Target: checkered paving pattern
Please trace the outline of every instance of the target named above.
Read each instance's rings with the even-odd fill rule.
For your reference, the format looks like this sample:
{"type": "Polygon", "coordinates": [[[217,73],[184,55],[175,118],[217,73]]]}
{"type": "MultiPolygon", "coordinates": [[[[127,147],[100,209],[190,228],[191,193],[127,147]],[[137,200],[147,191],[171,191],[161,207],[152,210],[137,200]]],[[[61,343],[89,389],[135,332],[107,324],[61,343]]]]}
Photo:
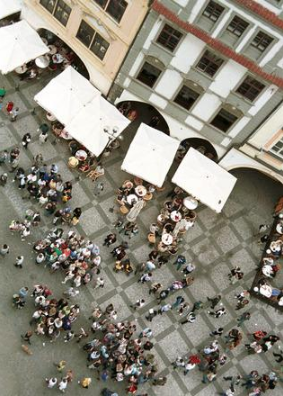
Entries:
{"type": "MultiPolygon", "coordinates": [[[[222,390],[227,388],[227,383],[222,379],[223,375],[242,374],[249,372],[253,368],[262,373],[268,372],[273,368],[277,367],[271,352],[257,356],[248,356],[243,346],[247,341],[246,335],[240,347],[228,353],[228,362],[220,370],[216,381],[208,385],[201,384],[202,373],[196,370],[186,376],[179,372],[173,370],[170,364],[176,357],[188,353],[195,353],[210,342],[209,332],[218,327],[225,327],[225,334],[236,325],[236,319],[240,312],[234,310],[236,304],[234,294],[251,286],[261,253],[255,234],[259,224],[272,222],[272,209],[280,193],[280,187],[271,180],[252,171],[237,171],[238,182],[221,215],[202,205],[197,210],[197,220],[195,226],[184,235],[180,251],[197,266],[195,273],[195,282],[187,289],[176,294],[182,295],[191,306],[197,300],[206,301],[206,297],[212,297],[217,294],[222,294],[222,302],[228,314],[218,320],[208,315],[206,309],[200,312],[195,323],[180,325],[180,318],[175,310],[152,320],[154,349],[160,372],[169,377],[165,387],[150,387],[146,384],[143,388],[150,396],[179,396],[183,395],[202,396],[215,395],[222,390]],[[231,286],[227,276],[234,265],[239,265],[245,273],[244,280],[231,286]]],[[[53,143],[53,135],[45,145],[39,146],[37,129],[44,118],[44,113],[33,100],[33,96],[46,84],[50,76],[43,76],[40,80],[21,84],[19,92],[15,88],[18,78],[11,74],[6,77],[0,76],[0,86],[5,86],[7,90],[5,101],[12,100],[20,109],[20,115],[16,123],[11,123],[4,113],[0,111],[0,149],[9,149],[20,142],[23,135],[29,131],[32,136],[32,142],[26,152],[22,153],[20,164],[25,168],[29,167],[33,154],[41,152],[47,164],[58,163],[63,180],[72,180],[74,185],[71,207],[82,206],[83,212],[80,223],[76,228],[82,234],[95,241],[100,246],[103,259],[102,274],[106,281],[106,285],[103,289],[95,290],[91,287],[82,289],[79,299],[79,303],[85,316],[89,315],[90,305],[94,300],[103,307],[112,302],[119,312],[119,319],[136,319],[139,329],[149,325],[144,317],[148,309],[157,306],[155,298],[148,295],[148,286],[137,283],[138,276],[113,273],[113,261],[108,248],[102,246],[103,239],[113,228],[113,224],[117,218],[117,210],[112,211],[115,199],[115,192],[124,180],[132,177],[121,170],[120,166],[130,141],[134,135],[135,125],[131,126],[127,132],[121,148],[115,151],[105,161],[105,189],[99,196],[94,196],[94,184],[82,175],[78,178],[78,173],[69,170],[66,164],[69,153],[66,142],[53,143]],[[146,301],[146,305],[139,311],[133,312],[128,306],[142,296],[146,301]]],[[[119,234],[119,241],[127,240],[130,246],[129,255],[131,262],[135,265],[146,259],[150,249],[147,242],[147,234],[150,223],[155,222],[167,193],[173,188],[167,180],[165,191],[157,194],[154,200],[150,201],[142,211],[138,220],[140,233],[131,239],[119,234]]],[[[282,316],[272,308],[252,298],[247,310],[252,313],[252,319],[243,326],[244,333],[265,329],[283,337],[283,323],[282,316]]],[[[0,193],[10,204],[13,215],[21,216],[24,210],[32,204],[22,200],[14,186],[10,182],[0,193]]],[[[170,263],[154,272],[153,280],[161,282],[165,286],[182,276],[170,263]]],[[[70,354],[79,365],[85,365],[85,355],[76,349],[70,354]]],[[[283,389],[280,383],[272,393],[275,396],[282,395],[283,389]]],[[[79,389],[70,387],[68,394],[80,395],[79,389]]],[[[43,271],[39,274],[30,275],[32,280],[39,276],[50,276],[43,271]]],[[[43,230],[50,228],[50,220],[44,219],[43,230]]],[[[33,359],[31,367],[36,374],[39,369],[33,359]]],[[[60,279],[53,280],[54,287],[60,289],[60,279]]],[[[35,230],[33,237],[35,240],[40,234],[41,230],[35,230]]],[[[174,302],[176,293],[168,298],[168,302],[174,302]]],[[[237,394],[246,394],[239,387],[237,394]]],[[[22,363],[26,362],[26,357],[21,355],[22,363]]],[[[4,396],[11,396],[11,393],[0,393],[4,396]]],[[[221,340],[221,350],[226,348],[221,340]]],[[[174,164],[170,177],[176,168],[174,164]]],[[[22,394],[28,394],[25,387],[22,394]]],[[[38,359],[42,352],[38,351],[38,359]]]]}

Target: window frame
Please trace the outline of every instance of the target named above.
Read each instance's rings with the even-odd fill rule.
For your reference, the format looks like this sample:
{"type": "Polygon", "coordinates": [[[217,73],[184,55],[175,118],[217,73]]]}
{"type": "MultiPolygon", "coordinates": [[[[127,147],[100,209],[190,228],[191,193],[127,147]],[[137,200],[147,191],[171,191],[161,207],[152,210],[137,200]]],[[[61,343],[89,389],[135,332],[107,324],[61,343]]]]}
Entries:
{"type": "Polygon", "coordinates": [[[269,149],[270,152],[280,158],[283,159],[283,135],[281,135],[281,136],[269,149]],[[278,143],[282,144],[282,146],[278,151],[274,150],[274,148],[278,143]]]}
{"type": "Polygon", "coordinates": [[[234,92],[236,94],[240,96],[246,100],[250,103],[252,103],[259,98],[259,97],[263,92],[266,88],[266,84],[265,84],[259,80],[258,80],[253,76],[249,74],[244,77],[244,78],[238,85],[234,92]],[[250,84],[250,86],[247,90],[248,93],[248,91],[253,89],[253,84],[246,81],[248,79],[253,80],[258,83],[262,85],[263,85],[263,87],[253,99],[250,98],[246,96],[242,93],[238,91],[243,84],[250,84]]]}
{"type": "Polygon", "coordinates": [[[139,69],[135,77],[135,80],[147,87],[151,89],[154,89],[164,70],[164,68],[161,68],[155,65],[147,59],[144,59],[144,60],[141,67],[139,69]],[[142,71],[145,65],[146,64],[147,64],[155,68],[160,71],[159,75],[157,77],[152,86],[148,85],[139,79],[138,78],[138,77],[142,71]]]}
{"type": "Polygon", "coordinates": [[[104,61],[105,57],[110,46],[110,43],[96,30],[87,22],[83,19],[81,21],[75,37],[76,37],[76,39],[80,41],[84,46],[87,49],[94,55],[102,62],[104,61]],[[97,35],[105,41],[108,45],[104,54],[103,58],[101,58],[91,49],[94,44],[95,40],[97,35]],[[86,45],[84,41],[82,41],[78,35],[82,24],[86,24],[88,28],[92,30],[93,32],[93,34],[90,40],[89,45],[86,45]]]}
{"type": "Polygon", "coordinates": [[[196,86],[194,88],[191,86],[195,84],[193,83],[183,82],[180,86],[176,92],[173,102],[176,106],[177,105],[186,111],[191,112],[194,107],[200,99],[204,90],[197,84],[195,82],[196,86]],[[196,98],[189,108],[188,108],[184,106],[178,102],[176,100],[179,95],[184,88],[186,88],[191,91],[195,93],[197,96],[196,98]]]}
{"type": "Polygon", "coordinates": [[[249,27],[250,25],[251,24],[244,19],[239,16],[240,15],[235,14],[231,20],[228,23],[225,29],[225,32],[232,35],[237,38],[237,41],[243,36],[249,27]],[[232,24],[236,17],[237,18],[242,22],[238,22],[240,23],[243,22],[247,25],[244,29],[240,35],[235,34],[235,30],[237,30],[237,28],[234,28],[232,32],[232,30],[229,30],[229,26],[232,24]]]}
{"type": "Polygon", "coordinates": [[[267,49],[270,48],[270,47],[275,40],[275,38],[266,33],[262,30],[258,30],[256,34],[254,36],[250,41],[248,47],[251,47],[257,50],[261,55],[264,54],[267,49]],[[257,36],[261,33],[266,36],[270,38],[271,40],[270,42],[263,50],[259,49],[260,41],[257,45],[253,45],[253,43],[257,36]]]}
{"type": "MultiPolygon", "coordinates": [[[[167,23],[165,23],[159,32],[159,33],[155,41],[155,43],[159,45],[163,48],[167,50],[171,53],[174,53],[180,44],[184,36],[184,34],[167,23]],[[161,35],[166,27],[167,27],[180,34],[180,38],[179,39],[177,38],[178,41],[173,49],[171,49],[164,44],[159,41],[161,35]]],[[[171,38],[175,35],[173,34],[168,38],[171,38]]],[[[167,37],[166,42],[166,43],[169,41],[167,37]]],[[[168,35],[171,33],[167,33],[168,35]]]]}
{"type": "Polygon", "coordinates": [[[203,9],[201,14],[201,18],[202,17],[209,19],[213,24],[217,23],[217,22],[225,10],[225,7],[224,7],[215,1],[214,0],[210,0],[203,9]],[[213,11],[217,9],[218,6],[219,10],[221,7],[222,9],[219,15],[215,20],[213,17],[213,11]],[[205,12],[210,5],[212,3],[213,3],[214,9],[210,14],[209,16],[204,14],[206,13],[205,12]]]}
{"type": "Polygon", "coordinates": [[[221,105],[211,118],[209,122],[208,122],[210,126],[211,127],[224,134],[227,136],[233,127],[235,127],[235,126],[240,119],[241,118],[239,114],[238,116],[228,109],[226,108],[228,107],[221,105]],[[213,120],[222,112],[220,111],[223,111],[236,118],[234,122],[230,125],[226,131],[222,130],[216,126],[212,124],[213,120]]]}
{"type": "MultiPolygon", "coordinates": [[[[211,79],[214,79],[217,74],[221,68],[222,68],[225,63],[225,59],[220,56],[218,56],[218,54],[211,51],[210,49],[206,48],[196,62],[194,67],[197,71],[202,73],[206,76],[211,79]],[[198,67],[199,64],[204,57],[206,53],[212,54],[212,55],[217,57],[222,61],[221,63],[213,75],[211,75],[204,70],[198,67]]],[[[207,66],[205,69],[206,69],[209,67],[207,66]]]]}
{"type": "Polygon", "coordinates": [[[105,4],[103,5],[99,4],[99,0],[93,0],[95,4],[101,8],[107,15],[117,23],[120,24],[122,20],[129,5],[129,2],[126,0],[121,0],[124,1],[126,4],[126,6],[123,13],[120,18],[121,19],[116,19],[113,15],[108,12],[108,10],[109,6],[112,1],[118,1],[116,0],[105,0],[105,4]]]}
{"type": "Polygon", "coordinates": [[[39,3],[42,7],[52,15],[52,17],[56,19],[59,23],[65,27],[67,26],[70,16],[72,12],[72,9],[66,1],[62,0],[54,0],[54,5],[52,11],[43,4],[44,3],[46,3],[47,4],[49,0],[40,0],[39,3]],[[58,6],[60,5],[62,9],[61,15],[62,17],[62,14],[65,10],[67,8],[70,10],[69,15],[67,12],[68,16],[68,17],[65,24],[64,22],[63,24],[62,20],[55,16],[58,10],[58,6]],[[63,6],[59,4],[63,3],[63,6]]]}

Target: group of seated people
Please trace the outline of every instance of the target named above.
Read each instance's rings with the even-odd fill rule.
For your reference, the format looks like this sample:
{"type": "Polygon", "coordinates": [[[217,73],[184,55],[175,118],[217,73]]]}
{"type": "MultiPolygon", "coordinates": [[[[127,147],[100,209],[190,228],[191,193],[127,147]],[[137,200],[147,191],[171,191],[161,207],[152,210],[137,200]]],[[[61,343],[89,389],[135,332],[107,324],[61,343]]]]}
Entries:
{"type": "Polygon", "coordinates": [[[197,216],[195,211],[188,209],[184,204],[184,198],[188,195],[181,188],[175,187],[173,191],[169,193],[162,209],[157,218],[157,222],[150,225],[150,232],[148,235],[148,239],[151,244],[157,244],[157,250],[162,253],[168,253],[172,255],[176,254],[178,250],[178,245],[182,240],[181,236],[194,225],[197,216]]]}
{"type": "Polygon", "coordinates": [[[274,303],[280,305],[278,306],[283,306],[283,285],[281,289],[272,285],[272,280],[274,280],[278,274],[281,268],[280,260],[283,256],[283,214],[278,214],[275,218],[274,224],[273,226],[267,242],[267,247],[263,256],[260,266],[260,275],[256,285],[253,289],[255,292],[269,299],[274,303]]]}

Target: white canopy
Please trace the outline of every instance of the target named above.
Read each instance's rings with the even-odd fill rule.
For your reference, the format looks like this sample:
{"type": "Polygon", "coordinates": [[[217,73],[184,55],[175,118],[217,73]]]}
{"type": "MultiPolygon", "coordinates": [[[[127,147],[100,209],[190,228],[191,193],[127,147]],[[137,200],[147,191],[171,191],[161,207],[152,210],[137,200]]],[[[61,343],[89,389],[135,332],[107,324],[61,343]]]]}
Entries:
{"type": "Polygon", "coordinates": [[[176,184],[197,199],[218,213],[220,213],[236,183],[237,179],[223,168],[193,148],[190,148],[178,168],[171,181],[176,184]]]}
{"type": "Polygon", "coordinates": [[[2,74],[5,74],[12,71],[16,68],[50,51],[49,48],[45,45],[38,34],[25,20],[0,28],[0,51],[1,55],[0,60],[0,70],[2,74]]]}
{"type": "Polygon", "coordinates": [[[66,127],[69,134],[81,143],[96,156],[99,156],[108,144],[109,140],[113,140],[120,135],[125,128],[129,125],[130,121],[126,117],[121,114],[117,108],[99,95],[98,94],[93,100],[80,110],[66,127]],[[107,129],[109,133],[103,131],[107,129]],[[113,135],[113,130],[117,132],[113,135]]]}
{"type": "Polygon", "coordinates": [[[159,187],[163,185],[166,176],[174,159],[174,157],[179,146],[180,142],[173,138],[168,136],[161,132],[143,123],[142,123],[138,129],[121,167],[125,171],[159,187]]]}
{"type": "Polygon", "coordinates": [[[35,95],[34,100],[47,111],[53,114],[62,124],[67,125],[76,115],[81,110],[95,97],[101,93],[85,78],[72,67],[70,66],[61,73],[50,81],[45,88],[35,95]]]}
{"type": "Polygon", "coordinates": [[[21,4],[19,0],[1,0],[0,3],[0,19],[6,18],[7,17],[20,11],[21,11],[21,4]]]}

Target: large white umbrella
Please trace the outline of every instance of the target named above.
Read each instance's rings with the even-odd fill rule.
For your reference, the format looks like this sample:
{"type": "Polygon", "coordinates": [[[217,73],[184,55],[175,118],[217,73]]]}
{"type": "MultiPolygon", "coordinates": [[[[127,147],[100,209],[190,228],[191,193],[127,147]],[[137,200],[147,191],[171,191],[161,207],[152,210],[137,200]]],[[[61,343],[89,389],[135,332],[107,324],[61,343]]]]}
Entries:
{"type": "Polygon", "coordinates": [[[0,0],[0,19],[6,18],[7,17],[20,11],[21,11],[21,2],[18,0],[0,0]]]}
{"type": "Polygon", "coordinates": [[[119,136],[125,128],[129,125],[130,121],[126,117],[122,115],[116,107],[100,96],[97,96],[89,103],[79,111],[69,124],[66,125],[66,129],[70,135],[81,143],[96,156],[99,156],[103,151],[109,142],[113,140],[119,136]]]}
{"type": "Polygon", "coordinates": [[[237,180],[236,178],[220,166],[193,148],[190,148],[179,166],[171,181],[177,185],[197,199],[218,213],[220,213],[234,187],[237,180]]]}
{"type": "Polygon", "coordinates": [[[138,129],[122,164],[121,169],[159,187],[162,187],[166,176],[171,166],[180,142],[173,138],[168,136],[162,132],[143,123],[142,123],[138,129]]]}
{"type": "Polygon", "coordinates": [[[85,78],[72,67],[70,66],[49,82],[45,88],[35,95],[34,100],[47,111],[51,113],[64,125],[68,124],[76,115],[81,110],[96,96],[101,93],[85,78]]]}
{"type": "Polygon", "coordinates": [[[50,51],[49,48],[45,45],[38,34],[25,20],[0,28],[0,70],[2,74],[8,73],[20,66],[50,51]]]}

